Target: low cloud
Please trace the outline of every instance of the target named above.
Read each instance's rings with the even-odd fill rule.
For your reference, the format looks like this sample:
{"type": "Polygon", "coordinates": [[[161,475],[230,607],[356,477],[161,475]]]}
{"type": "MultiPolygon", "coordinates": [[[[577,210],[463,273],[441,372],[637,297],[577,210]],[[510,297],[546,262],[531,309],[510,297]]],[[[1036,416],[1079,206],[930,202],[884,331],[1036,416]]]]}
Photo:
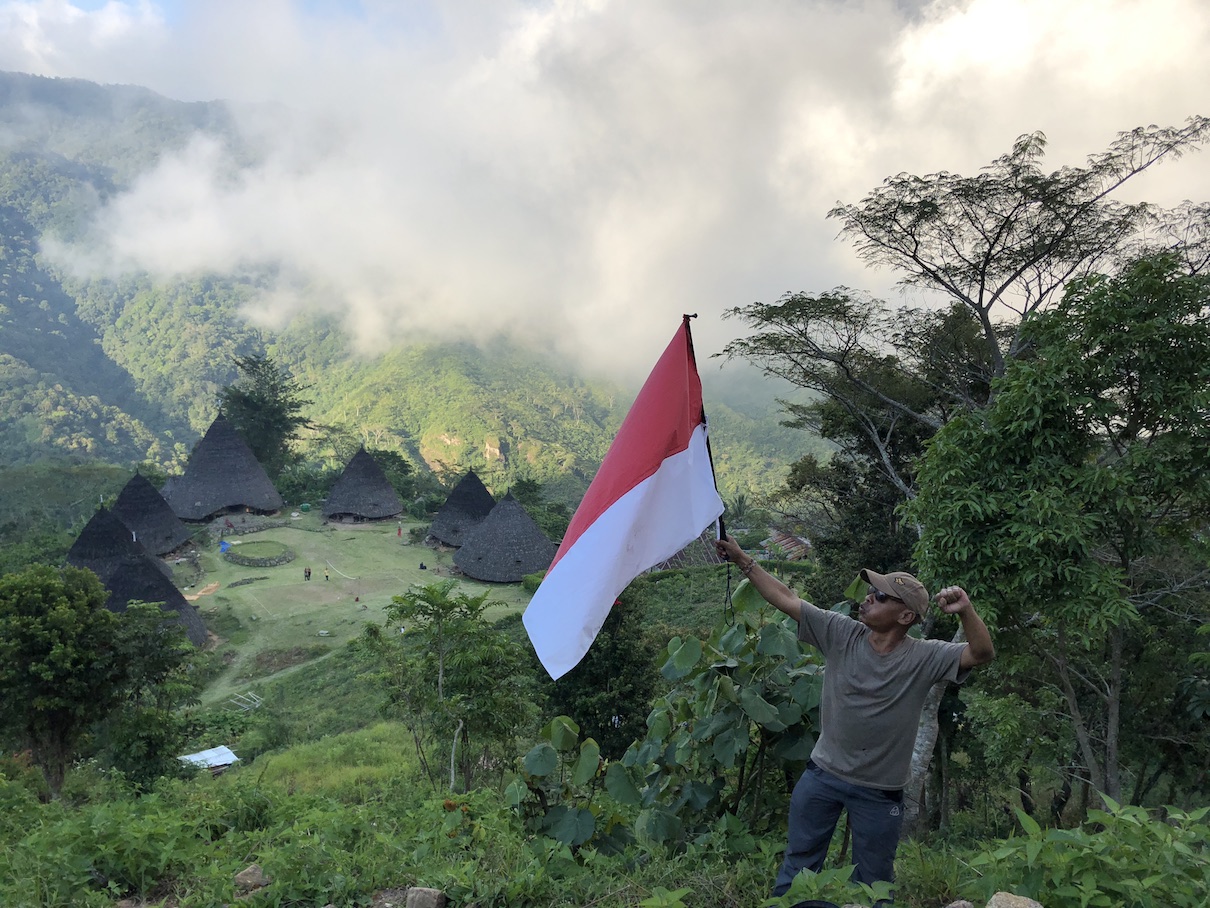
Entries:
{"type": "MultiPolygon", "coordinates": [[[[855,201],[891,173],[973,172],[1007,150],[1019,134],[1041,129],[1051,138],[1048,165],[1078,164],[1123,130],[1150,123],[1173,125],[1208,109],[1210,8],[1198,0],[1071,0],[944,0],[738,4],[578,1],[334,5],[270,2],[72,4],[0,1],[0,67],[49,75],[142,84],[176,99],[230,99],[246,112],[244,127],[265,152],[256,166],[238,169],[220,145],[201,137],[148,173],[100,212],[91,244],[69,252],[92,267],[150,270],[162,275],[276,265],[289,279],[255,305],[257,318],[280,321],[309,306],[335,308],[365,349],[416,335],[482,337],[509,330],[611,371],[648,368],[686,311],[702,314],[694,329],[703,356],[718,350],[741,326],[718,318],[730,306],[844,284],[889,294],[894,275],[864,270],[824,215],[837,201],[855,201]]],[[[1194,157],[1147,174],[1137,192],[1162,203],[1210,198],[1205,161],[1194,157]]]]}

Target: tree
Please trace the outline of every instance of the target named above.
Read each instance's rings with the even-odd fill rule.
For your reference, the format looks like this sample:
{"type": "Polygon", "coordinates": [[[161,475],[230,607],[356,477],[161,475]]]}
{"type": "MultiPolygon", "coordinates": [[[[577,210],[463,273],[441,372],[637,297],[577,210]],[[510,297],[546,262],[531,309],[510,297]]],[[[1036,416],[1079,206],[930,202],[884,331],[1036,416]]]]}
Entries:
{"type": "Polygon", "coordinates": [[[20,746],[28,748],[44,776],[51,793],[57,797],[69,762],[89,728],[113,713],[130,698],[144,695],[186,658],[181,629],[166,622],[159,607],[134,604],[120,615],[105,608],[108,593],[93,572],[69,567],[59,570],[39,565],[23,572],[0,577],[0,725],[20,746]]]}
{"type": "MultiPolygon", "coordinates": [[[[1145,204],[1124,204],[1112,198],[1127,182],[1154,165],[1196,149],[1210,136],[1210,118],[1192,117],[1180,128],[1147,127],[1120,134],[1106,152],[1090,157],[1085,167],[1065,167],[1047,174],[1040,166],[1046,139],[1040,132],[1021,136],[1010,151],[972,178],[948,173],[893,176],[856,204],[841,205],[829,212],[868,263],[897,271],[902,285],[940,294],[951,303],[948,311],[888,311],[882,303],[844,288],[820,295],[789,294],[773,306],[758,303],[728,311],[729,316],[743,318],[757,333],[728,345],[723,355],[748,357],[764,370],[820,395],[819,405],[789,412],[797,423],[838,439],[837,459],[851,461],[860,503],[878,501],[886,526],[894,523],[894,508],[916,495],[919,445],[955,416],[980,410],[994,401],[993,380],[1028,349],[1023,324],[1058,301],[1068,283],[1099,271],[1112,272],[1150,246],[1173,244],[1192,271],[1204,268],[1210,257],[1210,206],[1186,204],[1167,211],[1145,204]]],[[[926,708],[918,741],[927,743],[936,733],[936,712],[926,708]]],[[[919,787],[930,756],[924,752],[913,768],[913,788],[919,787]]],[[[926,509],[912,508],[918,532],[930,516],[926,509]]],[[[839,514],[851,514],[843,498],[830,497],[839,514]]],[[[845,476],[831,476],[833,489],[844,490],[845,476]]]]}
{"type": "Polygon", "coordinates": [[[228,419],[246,441],[271,479],[276,479],[285,468],[297,460],[290,446],[299,430],[311,425],[301,411],[312,402],[301,397],[307,389],[267,355],[235,356],[235,362],[241,373],[241,378],[235,383],[221,388],[218,397],[219,405],[228,419]]]}
{"type": "MultiPolygon", "coordinates": [[[[971,178],[949,173],[892,176],[858,203],[837,206],[830,213],[867,263],[899,272],[901,285],[942,294],[950,309],[889,311],[883,302],[844,287],[820,294],[788,293],[775,304],[756,303],[728,310],[724,315],[743,319],[756,333],[728,344],[722,355],[750,359],[764,371],[815,393],[844,416],[871,456],[904,498],[913,495],[913,477],[904,471],[915,459],[894,456],[903,433],[931,435],[954,414],[987,405],[990,384],[1023,349],[1021,326],[1029,316],[1055,303],[1070,280],[1132,260],[1146,244],[1175,246],[1200,267],[1210,258],[1210,206],[1185,204],[1167,211],[1145,203],[1125,204],[1111,198],[1125,183],[1159,162],[1197,149],[1210,135],[1210,118],[1192,117],[1182,128],[1141,128],[1120,134],[1107,151],[1090,157],[1086,167],[1064,167],[1048,174],[1040,168],[1047,140],[1041,132],[1020,136],[1012,149],[971,178]]],[[[826,411],[787,409],[803,426],[817,428],[826,411]]]]}
{"type": "Polygon", "coordinates": [[[1019,331],[1006,335],[1000,330],[1004,312],[1013,313],[1017,326],[1059,298],[1069,280],[1110,269],[1138,251],[1143,229],[1159,226],[1170,233],[1183,231],[1181,225],[1204,223],[1204,213],[1183,207],[1166,213],[1144,203],[1125,204],[1110,197],[1127,182],[1164,159],[1172,159],[1198,147],[1210,134],[1210,117],[1190,117],[1184,127],[1142,127],[1119,134],[1107,151],[1089,157],[1086,167],[1064,167],[1048,175],[1040,167],[1047,140],[1041,132],[1019,136],[1012,149],[972,178],[943,172],[922,177],[906,174],[891,177],[857,204],[839,205],[828,214],[842,223],[842,235],[852,240],[864,261],[902,273],[901,284],[939,291],[976,315],[982,329],[990,370],[987,380],[1003,374],[1007,363],[1022,349],[1019,331]]]}
{"type": "Polygon", "coordinates": [[[808,454],[791,466],[785,485],[771,496],[783,519],[809,536],[829,582],[816,591],[837,602],[861,564],[907,570],[917,530],[903,521],[897,507],[914,492],[914,473],[928,437],[956,410],[959,398],[971,407],[987,401],[977,322],[969,312],[956,305],[939,312],[892,310],[865,295],[841,288],[821,295],[788,294],[772,305],[758,303],[731,310],[728,315],[742,318],[758,332],[727,344],[724,356],[740,356],[816,395],[808,404],[780,401],[788,416],[785,425],[810,429],[837,446],[827,460],[808,454]]]}
{"type": "Polygon", "coordinates": [[[415,470],[412,464],[398,452],[393,450],[373,449],[367,448],[367,451],[381,467],[387,479],[403,501],[407,502],[413,500],[416,494],[416,483],[415,470]]]}
{"type": "MultiPolygon", "coordinates": [[[[1179,273],[1180,256],[1169,254],[1140,260],[1115,277],[1092,275],[1071,283],[1060,306],[1026,321],[1021,336],[1031,353],[1009,365],[987,410],[955,418],[935,436],[920,476],[920,491],[910,510],[924,527],[916,555],[924,576],[961,582],[993,610],[1006,644],[1033,654],[1060,698],[1088,780],[1096,790],[1118,801],[1122,798],[1123,729],[1166,714],[1170,730],[1190,725],[1172,714],[1189,708],[1189,696],[1171,701],[1180,684],[1155,684],[1147,674],[1175,674],[1191,692],[1206,681],[1204,670],[1190,659],[1188,643],[1210,615],[1210,565],[1205,534],[1210,521],[1210,277],[1179,273]]],[[[1204,731],[1184,743],[1205,751],[1204,731]]]]}
{"type": "Polygon", "coordinates": [[[434,783],[443,771],[434,759],[437,755],[448,757],[449,788],[453,791],[460,779],[464,790],[471,790],[478,774],[515,755],[515,738],[536,713],[525,676],[526,654],[507,634],[484,623],[484,612],[492,605],[486,592],[476,596],[456,592],[457,581],[447,580],[393,596],[384,627],[367,626],[363,639],[383,663],[381,678],[388,691],[391,709],[399,712],[412,733],[422,765],[434,783]]]}

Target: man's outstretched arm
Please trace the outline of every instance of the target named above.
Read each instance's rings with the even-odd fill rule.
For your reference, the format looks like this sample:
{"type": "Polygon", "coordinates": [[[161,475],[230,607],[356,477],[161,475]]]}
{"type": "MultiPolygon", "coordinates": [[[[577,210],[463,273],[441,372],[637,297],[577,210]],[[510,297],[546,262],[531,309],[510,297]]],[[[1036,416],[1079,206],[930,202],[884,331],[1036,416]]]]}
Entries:
{"type": "Polygon", "coordinates": [[[727,535],[715,543],[719,555],[737,565],[765,600],[796,621],[801,621],[802,602],[797,595],[778,579],[763,569],[755,559],[743,552],[733,538],[727,535]]]}

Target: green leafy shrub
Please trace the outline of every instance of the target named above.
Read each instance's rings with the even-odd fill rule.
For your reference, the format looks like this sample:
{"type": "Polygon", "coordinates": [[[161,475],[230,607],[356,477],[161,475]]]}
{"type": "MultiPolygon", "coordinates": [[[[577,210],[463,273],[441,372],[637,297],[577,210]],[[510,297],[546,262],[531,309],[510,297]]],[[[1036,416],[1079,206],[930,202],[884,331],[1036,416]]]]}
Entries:
{"type": "Polygon", "coordinates": [[[853,865],[824,870],[815,873],[808,870],[797,874],[787,893],[774,904],[781,906],[791,906],[806,900],[824,900],[840,904],[858,903],[863,904],[888,905],[893,893],[893,885],[883,881],[868,885],[852,881],[853,865]]]}
{"type": "Polygon", "coordinates": [[[1159,818],[1138,807],[1120,805],[1106,798],[1106,810],[1091,810],[1086,825],[1076,829],[1043,829],[1023,811],[1016,812],[1025,833],[977,856],[969,864],[980,875],[973,886],[988,896],[1001,889],[1036,899],[1050,908],[1202,908],[1210,888],[1210,828],[1205,821],[1210,807],[1186,813],[1169,807],[1166,818],[1159,818]]]}
{"type": "Polygon", "coordinates": [[[731,813],[759,832],[779,826],[788,794],[785,780],[801,771],[814,745],[822,683],[819,662],[801,651],[793,627],[761,599],[735,595],[735,624],[720,621],[704,644],[695,637],[674,637],[669,643],[662,675],[676,686],[655,704],[648,718],[647,736],[630,747],[621,763],[641,793],[644,809],[636,827],[640,841],[680,843],[715,834],[717,820],[731,813]]]}
{"type": "Polygon", "coordinates": [[[634,840],[629,828],[631,817],[622,812],[621,804],[638,805],[638,792],[625,776],[619,764],[605,765],[597,742],[589,736],[581,742],[579,726],[569,717],[559,715],[541,730],[542,740],[527,753],[522,761],[523,774],[512,782],[505,791],[505,799],[525,818],[527,827],[564,845],[577,848],[591,841],[596,848],[607,853],[615,853],[634,840]]]}

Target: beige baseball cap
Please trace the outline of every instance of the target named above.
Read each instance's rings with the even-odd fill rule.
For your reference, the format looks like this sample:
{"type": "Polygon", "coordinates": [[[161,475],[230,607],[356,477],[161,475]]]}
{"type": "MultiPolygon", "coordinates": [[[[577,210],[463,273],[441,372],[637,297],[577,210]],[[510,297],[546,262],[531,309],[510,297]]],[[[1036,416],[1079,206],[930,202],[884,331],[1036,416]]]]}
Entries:
{"type": "Polygon", "coordinates": [[[894,572],[884,575],[864,568],[860,573],[861,579],[874,588],[902,601],[922,618],[927,614],[930,602],[929,592],[914,576],[905,572],[894,572]]]}

